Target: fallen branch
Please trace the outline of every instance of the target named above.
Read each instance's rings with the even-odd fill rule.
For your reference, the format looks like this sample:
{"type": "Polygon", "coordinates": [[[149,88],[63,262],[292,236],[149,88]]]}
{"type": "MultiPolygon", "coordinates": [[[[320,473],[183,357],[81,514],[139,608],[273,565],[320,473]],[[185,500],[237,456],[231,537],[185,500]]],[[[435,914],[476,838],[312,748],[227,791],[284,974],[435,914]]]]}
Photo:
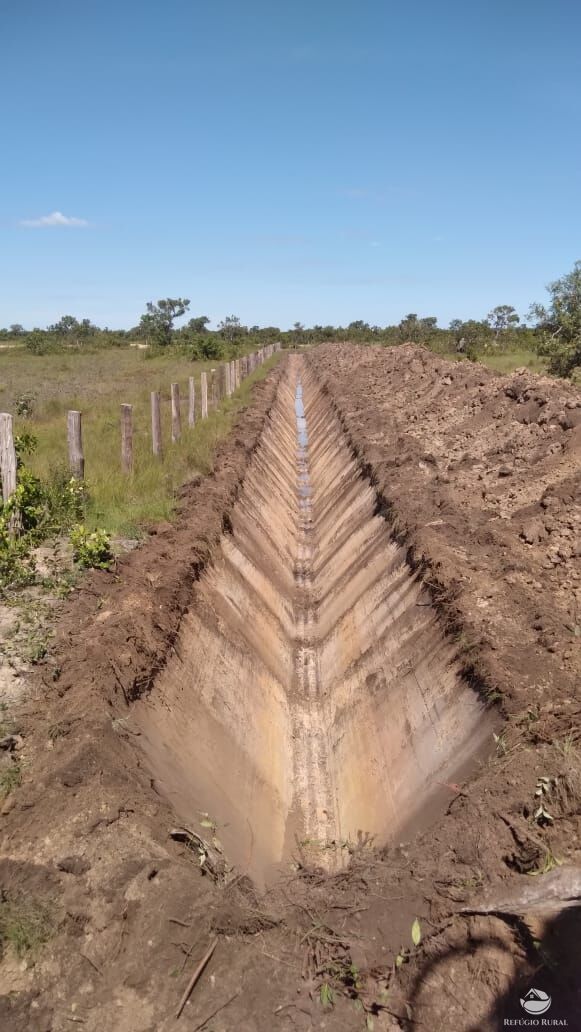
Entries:
{"type": "Polygon", "coordinates": [[[208,962],[213,954],[218,942],[218,938],[215,938],[208,949],[206,953],[195,970],[187,986],[181,999],[175,1015],[176,1020],[179,1018],[188,999],[195,985],[208,962]]]}

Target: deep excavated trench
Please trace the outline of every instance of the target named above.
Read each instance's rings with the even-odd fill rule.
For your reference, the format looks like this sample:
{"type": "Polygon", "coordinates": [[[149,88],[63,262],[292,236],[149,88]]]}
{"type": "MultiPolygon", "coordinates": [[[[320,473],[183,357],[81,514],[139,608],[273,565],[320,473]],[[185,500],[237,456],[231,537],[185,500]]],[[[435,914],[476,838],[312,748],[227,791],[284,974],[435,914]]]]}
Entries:
{"type": "Polygon", "coordinates": [[[174,651],[149,696],[135,704],[134,714],[141,731],[140,743],[157,788],[168,798],[185,825],[196,827],[202,812],[210,814],[229,859],[263,883],[300,848],[323,867],[334,867],[347,856],[347,845],[368,834],[378,842],[398,840],[411,828],[433,819],[450,797],[443,784],[461,776],[489,746],[493,724],[479,697],[462,677],[419,575],[411,569],[378,509],[375,492],[360,470],[330,404],[300,356],[291,356],[259,445],[246,476],[218,554],[197,585],[174,651]]]}

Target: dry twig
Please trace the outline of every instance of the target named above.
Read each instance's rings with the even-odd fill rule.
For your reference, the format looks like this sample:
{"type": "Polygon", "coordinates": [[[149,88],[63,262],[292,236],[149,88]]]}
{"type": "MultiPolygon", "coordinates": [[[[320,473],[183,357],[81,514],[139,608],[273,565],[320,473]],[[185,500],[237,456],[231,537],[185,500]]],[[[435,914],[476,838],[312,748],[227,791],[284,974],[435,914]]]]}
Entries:
{"type": "Polygon", "coordinates": [[[188,999],[195,985],[208,962],[213,954],[218,942],[218,938],[215,938],[201,960],[194,972],[183,994],[176,1012],[175,1019],[179,1018],[188,999]]]}

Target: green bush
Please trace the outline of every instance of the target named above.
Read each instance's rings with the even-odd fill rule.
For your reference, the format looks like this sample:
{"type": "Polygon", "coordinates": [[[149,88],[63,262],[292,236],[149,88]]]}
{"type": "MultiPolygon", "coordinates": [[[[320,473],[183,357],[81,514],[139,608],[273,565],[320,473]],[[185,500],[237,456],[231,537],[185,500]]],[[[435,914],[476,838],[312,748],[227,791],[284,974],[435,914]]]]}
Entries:
{"type": "Polygon", "coordinates": [[[87,500],[87,491],[85,483],[70,477],[70,473],[63,468],[53,472],[48,482],[44,483],[23,464],[22,454],[33,452],[36,446],[36,439],[28,433],[17,436],[15,442],[17,457],[17,485],[15,491],[6,503],[0,502],[0,591],[9,587],[23,587],[33,582],[35,577],[35,566],[32,554],[34,547],[51,535],[61,533],[83,519],[87,500]]]}
{"type": "Polygon", "coordinates": [[[83,568],[92,568],[109,569],[113,556],[110,545],[110,538],[105,530],[99,529],[91,532],[82,524],[78,524],[71,529],[70,538],[73,549],[73,556],[76,562],[83,568]]]}

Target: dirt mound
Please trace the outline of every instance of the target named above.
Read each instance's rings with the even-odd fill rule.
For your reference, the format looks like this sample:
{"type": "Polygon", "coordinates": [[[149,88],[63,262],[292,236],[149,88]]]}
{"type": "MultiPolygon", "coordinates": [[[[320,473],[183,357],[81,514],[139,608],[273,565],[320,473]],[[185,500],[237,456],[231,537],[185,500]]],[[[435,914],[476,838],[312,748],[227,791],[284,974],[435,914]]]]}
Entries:
{"type": "Polygon", "coordinates": [[[386,349],[328,345],[286,362],[260,386],[217,458],[215,473],[185,489],[181,517],[120,563],[115,575],[94,574],[64,612],[57,644],[22,718],[24,785],[9,798],[2,821],[0,936],[4,911],[50,939],[33,966],[23,967],[9,947],[0,966],[2,1028],[60,1031],[78,1020],[88,1031],[155,1032],[181,1027],[227,1030],[406,1028],[494,1029],[521,1010],[519,1000],[532,985],[553,995],[552,1016],[574,1018],[581,1002],[568,952],[580,930],[577,908],[559,909],[559,885],[551,884],[553,911],[543,909],[543,873],[577,865],[581,790],[579,668],[580,393],[565,384],[532,376],[495,377],[476,365],[446,363],[416,347],[386,349]],[[253,852],[283,868],[267,895],[259,895],[247,875],[253,852]],[[217,934],[219,944],[180,1021],[173,1016],[190,975],[217,934]],[[541,886],[535,906],[517,899],[533,882],[541,886]],[[431,800],[415,838],[404,828],[431,800]],[[474,735],[489,743],[475,768],[474,735]]]}
{"type": "Polygon", "coordinates": [[[468,665],[498,689],[508,712],[537,701],[551,721],[572,716],[577,706],[574,690],[580,670],[579,627],[581,616],[581,400],[578,388],[522,371],[509,378],[495,376],[476,364],[444,362],[427,350],[409,345],[393,349],[330,346],[320,348],[310,359],[332,397],[352,445],[375,485],[398,533],[410,544],[415,562],[427,562],[436,594],[440,585],[454,600],[449,619],[461,622],[468,665]]]}

